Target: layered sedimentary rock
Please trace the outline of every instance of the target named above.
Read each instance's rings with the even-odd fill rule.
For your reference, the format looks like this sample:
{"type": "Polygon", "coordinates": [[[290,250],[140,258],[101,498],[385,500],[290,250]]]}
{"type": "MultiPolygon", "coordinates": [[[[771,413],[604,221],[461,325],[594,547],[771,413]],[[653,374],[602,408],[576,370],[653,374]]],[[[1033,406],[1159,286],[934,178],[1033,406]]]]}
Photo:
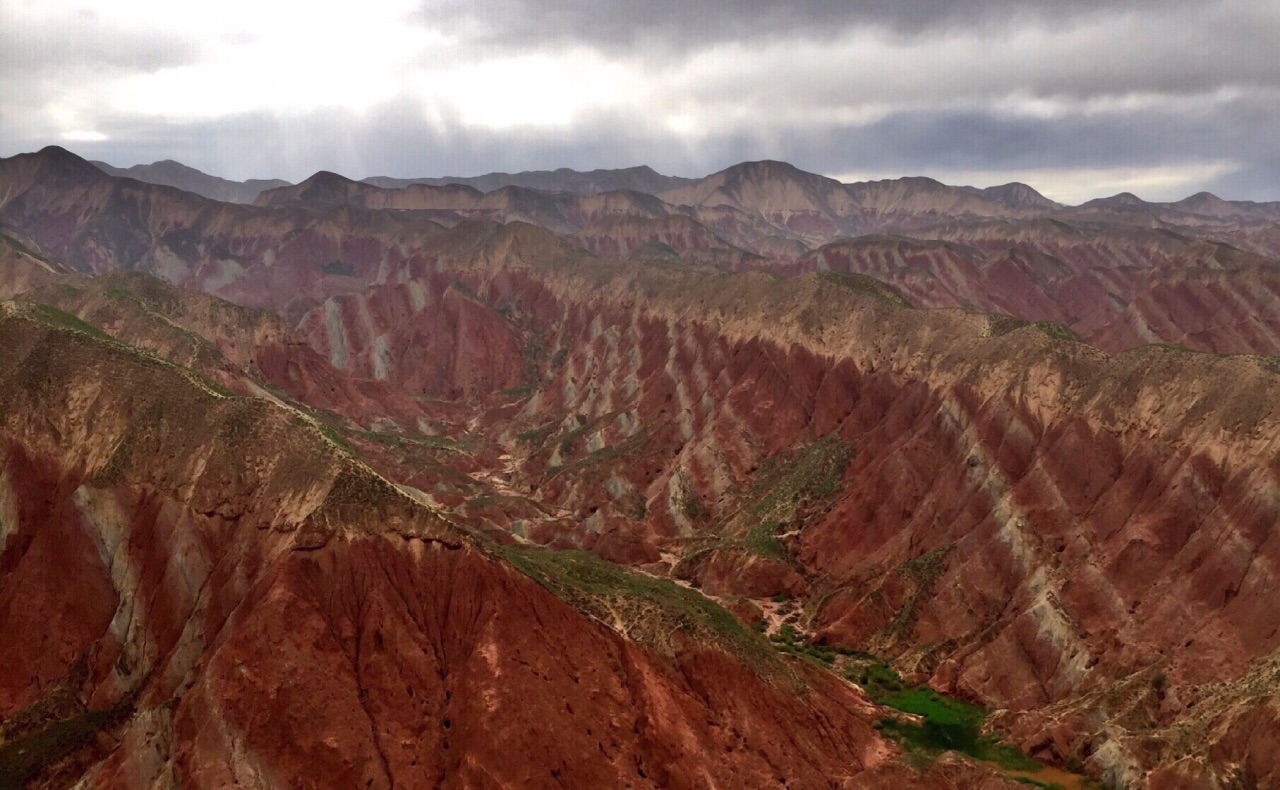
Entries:
{"type": "Polygon", "coordinates": [[[1085,233],[1052,222],[1037,222],[938,228],[926,233],[938,239],[875,236],[832,242],[798,259],[789,270],[850,272],[872,276],[896,287],[912,304],[921,307],[961,307],[1062,324],[1105,350],[1114,352],[1161,341],[1220,353],[1273,353],[1280,349],[1280,266],[1275,261],[1220,244],[1160,233],[1111,228],[1085,233]]]}
{"type": "MultiPolygon", "coordinates": [[[[443,519],[414,503],[292,413],[262,400],[221,395],[195,374],[91,333],[47,311],[11,303],[0,306],[2,437],[0,464],[0,700],[6,769],[56,785],[83,778],[88,786],[479,786],[696,786],[700,785],[891,786],[901,770],[870,725],[876,711],[854,687],[803,664],[782,662],[759,638],[667,582],[635,580],[642,597],[592,584],[576,600],[589,611],[614,611],[613,628],[591,620],[443,519]]],[[[917,778],[927,786],[1006,785],[971,763],[945,761],[917,778]]],[[[513,559],[546,585],[566,584],[538,554],[513,559]]]]}
{"type": "MultiPolygon", "coordinates": [[[[895,654],[931,682],[1011,712],[1008,722],[1033,751],[1085,761],[1097,775],[1128,783],[1179,751],[1143,741],[1168,736],[1163,727],[1205,726],[1196,707],[1220,692],[1207,684],[1251,683],[1250,670],[1280,647],[1269,599],[1276,558],[1269,537],[1277,516],[1275,363],[1153,348],[1112,357],[1029,324],[1013,329],[984,314],[904,310],[891,299],[812,277],[780,283],[762,275],[701,283],[695,275],[636,268],[624,273],[585,266],[574,272],[486,272],[471,283],[481,297],[528,311],[534,322],[553,328],[549,346],[569,349],[526,406],[530,490],[579,514],[583,521],[554,522],[539,540],[579,542],[616,558],[645,563],[720,529],[718,555],[689,571],[722,594],[804,593],[814,602],[807,615],[823,639],[895,654]],[[821,497],[796,481],[799,510],[822,499],[817,513],[768,512],[789,561],[756,583],[762,559],[741,527],[723,520],[736,492],[776,453],[832,436],[848,448],[848,461],[821,497]],[[1069,709],[1072,701],[1088,716],[1044,717],[1039,711],[1069,709]]],[[[1179,771],[1196,765],[1228,782],[1231,768],[1197,747],[1179,771]]],[[[1274,685],[1243,707],[1251,712],[1275,693],[1274,685]]],[[[1255,759],[1249,750],[1237,750],[1230,763],[1255,759]]],[[[1272,776],[1265,764],[1249,768],[1257,776],[1272,776]]]]}
{"type": "MultiPolygon", "coordinates": [[[[770,168],[739,168],[751,183],[726,178],[655,218],[580,217],[586,229],[564,239],[533,225],[462,219],[439,206],[400,211],[347,206],[350,183],[315,181],[286,208],[227,207],[82,173],[72,159],[5,160],[0,214],[34,254],[82,270],[139,268],[282,314],[317,365],[361,391],[411,393],[426,422],[377,398],[324,405],[350,420],[339,429],[380,428],[368,458],[418,499],[507,542],[578,548],[693,584],[742,611],[775,615],[786,598],[795,624],[820,642],[875,652],[910,677],[988,706],[996,726],[1034,753],[1125,787],[1273,785],[1276,698],[1275,527],[1280,511],[1275,358],[1214,356],[1156,344],[1110,355],[1078,340],[1068,326],[1113,352],[1158,339],[1217,349],[1268,351],[1275,344],[1275,286],[1267,258],[1166,229],[1034,218],[1053,209],[1017,188],[957,198],[930,183],[888,184],[882,201],[799,174],[797,194],[760,187],[770,168]],[[706,234],[676,217],[690,218],[732,247],[777,255],[777,272],[695,271],[706,234]],[[919,217],[913,238],[869,236],[805,252],[800,238],[825,239],[839,217],[891,217],[919,217]],[[457,481],[419,469],[427,443],[456,452],[457,481]],[[1003,200],[1028,214],[1011,221],[995,213],[1003,200]]],[[[308,601],[369,596],[380,621],[415,607],[364,579],[384,543],[344,548],[359,530],[345,527],[308,556],[330,557],[318,572],[289,561],[280,595],[308,601]]],[[[125,319],[102,292],[58,301],[43,268],[41,296],[126,339],[146,337],[144,315],[125,319]]],[[[738,660],[670,649],[653,673],[677,672],[710,709],[735,696],[684,666],[738,660]]],[[[97,692],[93,665],[55,644],[54,674],[97,692]]],[[[221,353],[253,377],[270,378],[258,342],[231,341],[221,353]]],[[[240,337],[201,310],[160,313],[191,332],[240,337]]],[[[755,758],[743,756],[721,775],[727,784],[764,781],[755,758]]],[[[864,700],[823,675],[811,682],[855,713],[864,700]]],[[[814,704],[784,696],[767,705],[803,722],[814,704]]],[[[92,627],[67,624],[68,644],[81,644],[113,609],[100,603],[92,627]]],[[[618,710],[668,710],[622,690],[618,710]]],[[[700,749],[724,750],[720,736],[689,723],[700,749]]],[[[459,574],[487,577],[492,561],[481,551],[459,574]]],[[[184,364],[176,339],[147,347],[184,364]]],[[[831,739],[802,754],[854,754],[831,739]]],[[[286,390],[299,403],[313,403],[323,388],[286,390]]],[[[340,645],[367,626],[334,627],[340,645]]],[[[904,782],[900,762],[875,769],[904,782]]],[[[111,601],[104,581],[84,598],[111,601]]],[[[621,772],[577,777],[625,783],[621,772]]],[[[545,636],[557,656],[576,646],[545,636]]],[[[602,632],[618,651],[641,648],[602,632]]],[[[848,773],[805,755],[800,763],[848,773]]],[[[380,649],[361,650],[354,673],[380,649]]],[[[587,610],[609,622],[615,609],[587,610]]]]}

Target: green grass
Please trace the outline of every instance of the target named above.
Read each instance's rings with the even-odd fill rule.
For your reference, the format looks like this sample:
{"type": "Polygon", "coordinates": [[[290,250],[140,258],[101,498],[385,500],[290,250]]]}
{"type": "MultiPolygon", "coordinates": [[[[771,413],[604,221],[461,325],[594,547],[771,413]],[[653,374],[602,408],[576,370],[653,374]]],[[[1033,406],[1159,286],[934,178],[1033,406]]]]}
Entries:
{"type": "Polygon", "coordinates": [[[835,285],[863,295],[872,297],[884,303],[899,307],[911,307],[909,301],[893,286],[869,276],[860,274],[844,272],[825,271],[819,273],[818,277],[821,281],[835,285]]]}
{"type": "Polygon", "coordinates": [[[775,559],[784,559],[788,557],[788,553],[778,537],[778,533],[781,525],[773,521],[765,523],[751,531],[742,541],[743,547],[760,556],[775,559]]]}
{"type": "Polygon", "coordinates": [[[500,390],[496,393],[502,397],[513,397],[524,398],[532,396],[538,387],[537,381],[526,381],[525,383],[512,387],[500,390]]]}
{"type": "Polygon", "coordinates": [[[469,437],[454,439],[447,436],[419,434],[408,435],[400,433],[359,430],[353,430],[352,434],[362,439],[403,451],[416,447],[431,450],[438,450],[453,453],[464,453],[477,449],[478,443],[469,437]]]}
{"type": "Polygon", "coordinates": [[[1059,322],[1043,320],[1035,322],[1034,327],[1042,333],[1052,338],[1062,340],[1067,340],[1077,342],[1084,342],[1080,335],[1070,328],[1059,322]]]}
{"type": "Polygon", "coordinates": [[[97,327],[87,323],[72,314],[42,303],[33,302],[28,304],[32,316],[37,320],[51,327],[79,332],[100,340],[115,341],[109,335],[97,327]]]}
{"type": "Polygon", "coordinates": [[[578,609],[638,642],[669,653],[674,648],[670,641],[674,633],[720,646],[754,666],[777,665],[777,659],[761,636],[747,628],[729,612],[698,592],[681,587],[668,580],[649,576],[615,565],[585,551],[561,551],[523,546],[494,547],[494,551],[517,569],[578,609]]]}
{"type": "Polygon", "coordinates": [[[1043,782],[1027,777],[1017,776],[1012,778],[1018,783],[1047,790],[1063,790],[1062,786],[1056,783],[1043,782]]]}
{"type": "Polygon", "coordinates": [[[553,422],[549,424],[536,428],[520,432],[516,434],[516,439],[520,442],[535,450],[540,449],[555,431],[556,426],[553,422]]]}
{"type": "Polygon", "coordinates": [[[641,432],[629,438],[604,447],[554,469],[553,476],[563,473],[576,471],[596,465],[614,461],[640,451],[645,447],[649,439],[648,432],[641,432]]]}
{"type": "Polygon", "coordinates": [[[921,717],[920,723],[888,717],[879,721],[879,727],[884,734],[897,740],[908,750],[930,758],[949,750],[961,752],[977,759],[995,763],[1006,769],[1033,772],[1042,768],[1041,764],[1013,747],[981,732],[987,713],[983,708],[942,694],[930,688],[907,683],[891,668],[879,661],[850,669],[846,677],[863,688],[875,703],[921,717]]]}
{"type": "Polygon", "coordinates": [[[780,652],[811,660],[828,668],[832,667],[836,659],[837,651],[824,646],[814,645],[802,638],[792,625],[786,623],[770,639],[776,649],[780,652]]]}
{"type": "Polygon", "coordinates": [[[356,454],[354,449],[344,436],[330,425],[323,421],[317,420],[316,425],[324,436],[348,454],[353,456],[356,454]]]}
{"type": "Polygon", "coordinates": [[[782,507],[802,502],[822,500],[836,492],[842,476],[852,457],[852,446],[835,434],[831,434],[803,448],[794,454],[774,456],[764,463],[757,474],[758,480],[752,493],[758,498],[750,510],[756,515],[765,517],[782,507]]]}
{"type": "Polygon", "coordinates": [[[992,337],[999,337],[1026,326],[1028,321],[1004,314],[993,313],[988,315],[988,334],[992,337]]]}
{"type": "Polygon", "coordinates": [[[1082,338],[1073,330],[1067,326],[1059,322],[1045,320],[1033,322],[1002,314],[989,314],[988,319],[988,334],[992,337],[1002,336],[1030,325],[1043,334],[1054,339],[1082,342],[1082,338]]]}
{"type": "Polygon", "coordinates": [[[1158,342],[1145,345],[1140,348],[1145,349],[1155,349],[1188,353],[1207,353],[1182,344],[1165,342],[1158,342]]]}
{"type": "Polygon", "coordinates": [[[120,283],[115,281],[110,281],[103,290],[104,295],[111,299],[122,300],[136,298],[132,291],[120,283]]]}
{"type": "Polygon", "coordinates": [[[17,738],[0,746],[0,790],[20,790],[46,767],[70,755],[88,743],[95,733],[119,719],[126,711],[109,709],[94,711],[86,711],[70,718],[51,725],[35,733],[17,738]]]}
{"type": "Polygon", "coordinates": [[[349,264],[347,264],[340,260],[334,260],[320,266],[322,271],[325,275],[343,276],[352,276],[354,273],[354,268],[349,264]]]}
{"type": "Polygon", "coordinates": [[[847,679],[863,688],[873,701],[880,702],[885,699],[904,690],[907,686],[895,670],[880,662],[873,662],[863,666],[850,669],[846,675],[847,679]]]}

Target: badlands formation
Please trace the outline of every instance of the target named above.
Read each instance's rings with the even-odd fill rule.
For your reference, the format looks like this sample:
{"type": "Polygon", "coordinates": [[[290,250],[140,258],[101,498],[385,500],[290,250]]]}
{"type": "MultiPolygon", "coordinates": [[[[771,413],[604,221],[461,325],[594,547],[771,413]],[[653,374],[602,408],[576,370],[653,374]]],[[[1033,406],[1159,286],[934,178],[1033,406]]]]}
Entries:
{"type": "Polygon", "coordinates": [[[1280,786],[1280,204],[1233,203],[1205,194],[1162,205],[1123,195],[1069,208],[1018,184],[979,190],[914,178],[846,185],[775,162],[745,163],[697,181],[647,170],[497,174],[471,179],[352,179],[321,172],[300,184],[224,182],[170,162],[120,171],[53,147],[0,161],[0,715],[0,787],[1006,787],[1239,788],[1280,786]]]}

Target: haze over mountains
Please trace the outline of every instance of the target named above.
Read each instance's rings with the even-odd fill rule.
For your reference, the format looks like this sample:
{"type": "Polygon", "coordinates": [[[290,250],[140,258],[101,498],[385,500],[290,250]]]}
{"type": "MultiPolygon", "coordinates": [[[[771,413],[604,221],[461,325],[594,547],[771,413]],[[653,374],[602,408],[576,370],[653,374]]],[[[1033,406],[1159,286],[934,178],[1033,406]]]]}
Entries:
{"type": "Polygon", "coordinates": [[[1202,194],[1164,205],[1119,197],[1068,208],[1017,184],[974,190],[916,177],[846,185],[775,161],[743,163],[700,179],[667,179],[647,169],[484,176],[471,183],[361,183],[331,172],[250,193],[187,176],[183,190],[144,168],[122,177],[53,146],[0,161],[0,429],[0,769],[39,786],[553,786],[1026,787],[1267,787],[1280,785],[1280,540],[1280,204],[1233,203],[1202,194]]]}

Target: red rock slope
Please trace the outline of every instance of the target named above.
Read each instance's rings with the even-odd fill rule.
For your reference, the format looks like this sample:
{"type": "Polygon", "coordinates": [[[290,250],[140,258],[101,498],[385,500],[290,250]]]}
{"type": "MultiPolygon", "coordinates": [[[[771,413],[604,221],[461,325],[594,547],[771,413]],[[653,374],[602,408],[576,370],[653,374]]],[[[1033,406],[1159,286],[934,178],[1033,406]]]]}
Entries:
{"type": "Polygon", "coordinates": [[[1276,777],[1266,754],[1222,733],[1192,746],[1178,732],[1226,733],[1238,720],[1263,721],[1280,688],[1265,669],[1280,647],[1280,621],[1271,602],[1279,559],[1273,537],[1279,491],[1277,369],[1274,360],[1212,356],[1156,347],[1113,357],[1041,329],[967,312],[904,310],[889,295],[812,276],[783,282],[761,275],[714,278],[640,266],[623,270],[582,262],[576,267],[472,267],[468,276],[475,293],[546,328],[548,348],[562,349],[508,436],[528,491],[574,514],[534,535],[540,540],[577,543],[627,561],[689,560],[710,546],[715,557],[689,569],[692,577],[720,594],[761,597],[780,592],[805,597],[804,618],[825,641],[877,650],[920,678],[1002,709],[1024,745],[1046,756],[1083,761],[1095,775],[1128,784],[1156,770],[1203,770],[1222,779],[1242,763],[1257,776],[1276,777]],[[812,465],[815,480],[773,489],[787,500],[743,500],[773,459],[819,443],[843,448],[844,462],[812,465]],[[784,573],[756,548],[764,528],[781,549],[784,573]]]}
{"type": "MultiPolygon", "coordinates": [[[[260,400],[221,396],[197,375],[88,332],[63,312],[8,303],[0,311],[0,748],[10,778],[33,774],[50,787],[84,777],[89,786],[573,786],[875,786],[896,781],[891,751],[869,726],[874,712],[856,689],[802,664],[786,665],[731,620],[669,585],[636,598],[599,580],[577,587],[578,606],[613,613],[612,628],[587,617],[341,452],[296,414],[260,400]]],[[[971,765],[945,762],[920,779],[928,786],[1002,785],[971,765]]],[[[538,555],[522,555],[521,564],[547,562],[538,555]]]]}

